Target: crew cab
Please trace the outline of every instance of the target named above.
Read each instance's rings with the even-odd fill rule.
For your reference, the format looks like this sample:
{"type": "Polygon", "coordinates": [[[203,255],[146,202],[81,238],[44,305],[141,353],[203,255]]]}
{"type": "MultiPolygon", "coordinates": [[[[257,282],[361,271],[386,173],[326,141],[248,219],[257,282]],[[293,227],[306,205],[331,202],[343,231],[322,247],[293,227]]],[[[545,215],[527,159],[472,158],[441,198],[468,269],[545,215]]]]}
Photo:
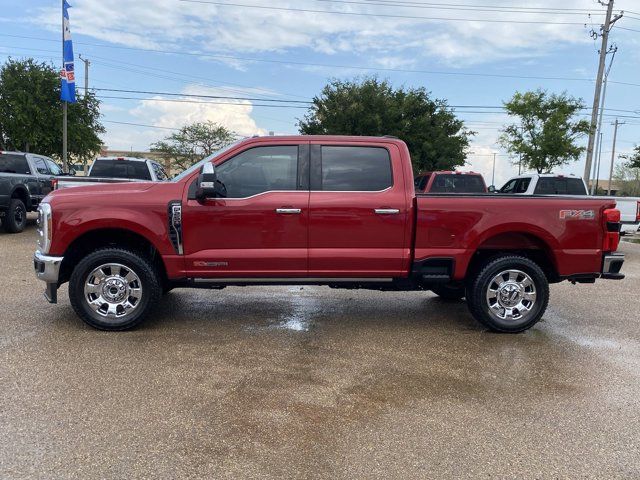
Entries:
{"type": "Polygon", "coordinates": [[[479,173],[473,172],[451,171],[437,171],[433,172],[427,172],[421,173],[414,178],[415,193],[487,193],[487,188],[483,176],[479,173]]]}
{"type": "Polygon", "coordinates": [[[45,298],[55,304],[59,285],[69,281],[69,300],[76,313],[88,324],[104,330],[123,330],[139,324],[160,301],[162,293],[176,287],[220,289],[229,286],[313,284],[333,287],[400,291],[431,290],[445,299],[466,299],[473,317],[491,329],[516,333],[532,326],[543,316],[549,299],[549,284],[566,280],[576,283],[592,283],[599,279],[620,279],[624,255],[617,252],[620,216],[612,201],[595,198],[435,194],[416,195],[409,151],[400,139],[382,137],[303,136],[249,138],[230,145],[183,172],[169,182],[109,184],[56,191],[46,197],[39,207],[38,244],[34,259],[35,275],[46,283],[45,298]]]}
{"type": "Polygon", "coordinates": [[[57,176],[63,175],[62,169],[51,158],[41,155],[22,152],[0,151],[0,220],[5,231],[9,233],[18,233],[24,230],[27,219],[27,212],[36,211],[40,201],[52,190],[52,181],[57,176]]]}
{"type": "Polygon", "coordinates": [[[151,159],[132,157],[98,157],[93,162],[86,177],[71,177],[60,179],[54,183],[54,189],[63,189],[73,187],[110,183],[130,182],[139,181],[148,181],[157,182],[169,179],[163,167],[159,162],[151,159]]]}

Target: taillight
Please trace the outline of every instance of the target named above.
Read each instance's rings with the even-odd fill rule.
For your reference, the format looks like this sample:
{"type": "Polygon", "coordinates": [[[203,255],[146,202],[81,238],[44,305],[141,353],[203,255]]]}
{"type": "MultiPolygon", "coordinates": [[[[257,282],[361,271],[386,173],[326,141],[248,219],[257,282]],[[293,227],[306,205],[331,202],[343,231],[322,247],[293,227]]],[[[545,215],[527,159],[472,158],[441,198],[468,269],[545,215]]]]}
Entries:
{"type": "Polygon", "coordinates": [[[58,179],[51,179],[51,188],[52,190],[56,190],[58,187],[58,179]]]}
{"type": "Polygon", "coordinates": [[[638,200],[637,205],[636,222],[640,222],[640,200],[639,202],[638,200]]]}
{"type": "Polygon", "coordinates": [[[604,220],[606,228],[602,248],[604,252],[612,252],[617,250],[620,239],[620,235],[619,233],[621,224],[620,223],[620,211],[616,209],[606,209],[604,212],[604,220]]]}

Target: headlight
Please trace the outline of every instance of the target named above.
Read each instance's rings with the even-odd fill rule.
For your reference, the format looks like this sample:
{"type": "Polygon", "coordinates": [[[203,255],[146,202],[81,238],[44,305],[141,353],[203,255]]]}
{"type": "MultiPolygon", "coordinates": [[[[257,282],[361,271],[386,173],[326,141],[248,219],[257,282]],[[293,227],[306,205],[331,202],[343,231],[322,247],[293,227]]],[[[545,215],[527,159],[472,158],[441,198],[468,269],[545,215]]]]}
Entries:
{"type": "Polygon", "coordinates": [[[52,231],[52,211],[51,206],[47,203],[41,203],[38,208],[37,231],[37,246],[39,251],[43,254],[47,254],[51,245],[52,231]]]}

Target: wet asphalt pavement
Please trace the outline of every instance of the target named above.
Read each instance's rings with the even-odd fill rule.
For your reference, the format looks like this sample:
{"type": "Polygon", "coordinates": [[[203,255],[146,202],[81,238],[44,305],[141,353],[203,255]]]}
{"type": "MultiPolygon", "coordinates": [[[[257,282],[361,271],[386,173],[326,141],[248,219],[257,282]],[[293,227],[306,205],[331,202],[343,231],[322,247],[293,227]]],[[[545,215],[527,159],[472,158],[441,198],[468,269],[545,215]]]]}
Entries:
{"type": "Polygon", "coordinates": [[[0,475],[4,478],[640,478],[640,245],[624,243],[626,280],[575,286],[565,283],[552,286],[550,307],[542,322],[523,335],[500,335],[486,332],[475,323],[462,302],[447,303],[426,292],[385,293],[310,287],[228,288],[222,291],[174,290],[163,299],[154,318],[135,331],[109,334],[86,327],[73,313],[63,286],[58,306],[46,304],[31,266],[36,233],[32,221],[25,234],[0,236],[0,475]]]}

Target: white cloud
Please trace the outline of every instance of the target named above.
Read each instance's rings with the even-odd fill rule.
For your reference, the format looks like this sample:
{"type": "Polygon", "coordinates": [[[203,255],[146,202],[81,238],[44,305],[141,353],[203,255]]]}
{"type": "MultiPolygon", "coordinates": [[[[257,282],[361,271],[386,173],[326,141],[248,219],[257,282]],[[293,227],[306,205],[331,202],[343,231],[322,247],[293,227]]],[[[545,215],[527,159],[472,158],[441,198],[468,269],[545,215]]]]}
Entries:
{"type": "MultiPolygon", "coordinates": [[[[142,48],[169,48],[201,53],[250,53],[273,52],[282,53],[296,49],[306,49],[324,54],[351,53],[358,55],[377,54],[377,64],[403,65],[418,58],[435,58],[446,64],[466,65],[511,58],[534,58],[557,48],[559,44],[587,43],[590,39],[579,25],[555,25],[433,21],[422,18],[395,18],[374,16],[332,15],[318,13],[250,8],[191,3],[174,0],[141,0],[127,3],[126,8],[116,8],[114,4],[100,0],[76,0],[71,15],[72,31],[113,43],[142,48]]],[[[361,5],[320,4],[309,1],[282,0],[277,7],[424,17],[477,18],[512,20],[589,22],[587,15],[559,15],[435,9],[414,7],[390,7],[377,4],[361,5]]],[[[59,12],[57,8],[44,8],[35,15],[34,22],[47,25],[52,29],[59,29],[59,12]]],[[[562,8],[586,8],[582,0],[566,0],[562,8]]],[[[549,7],[548,2],[528,2],[526,7],[549,7]]],[[[244,63],[229,59],[221,60],[243,69],[244,63]]],[[[494,0],[495,5],[513,6],[512,2],[494,0]]]]}
{"type": "MultiPolygon", "coordinates": [[[[106,122],[107,133],[103,137],[104,142],[112,149],[126,149],[143,150],[148,149],[149,145],[172,133],[168,128],[179,128],[185,125],[197,122],[211,121],[225,127],[241,136],[263,135],[267,133],[264,129],[258,127],[252,116],[253,106],[251,102],[244,100],[240,101],[222,100],[188,97],[164,97],[159,95],[147,100],[141,100],[135,107],[128,111],[127,121],[131,123],[138,123],[162,128],[151,128],[122,125],[106,122]],[[207,103],[192,103],[201,101],[207,103]]],[[[228,95],[226,91],[194,85],[190,85],[181,90],[184,95],[207,95],[211,96],[228,95]]]]}

